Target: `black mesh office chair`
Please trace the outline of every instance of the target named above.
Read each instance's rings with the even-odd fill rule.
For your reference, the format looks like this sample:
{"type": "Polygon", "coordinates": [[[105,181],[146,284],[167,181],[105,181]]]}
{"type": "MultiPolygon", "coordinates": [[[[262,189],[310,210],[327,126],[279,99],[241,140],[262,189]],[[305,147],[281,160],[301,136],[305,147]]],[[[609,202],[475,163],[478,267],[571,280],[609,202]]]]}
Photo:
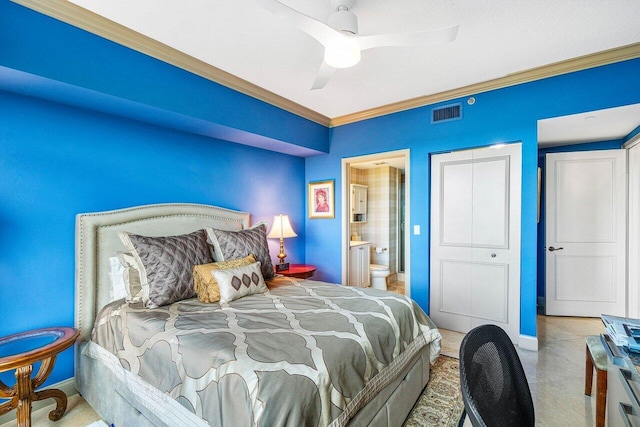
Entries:
{"type": "Polygon", "coordinates": [[[502,427],[513,426],[523,427],[534,426],[535,417],[533,403],[528,383],[521,362],[513,344],[507,334],[499,326],[489,325],[482,325],[470,331],[463,340],[460,349],[460,376],[461,388],[465,409],[474,427],[483,426],[491,427],[496,426],[502,427]]]}

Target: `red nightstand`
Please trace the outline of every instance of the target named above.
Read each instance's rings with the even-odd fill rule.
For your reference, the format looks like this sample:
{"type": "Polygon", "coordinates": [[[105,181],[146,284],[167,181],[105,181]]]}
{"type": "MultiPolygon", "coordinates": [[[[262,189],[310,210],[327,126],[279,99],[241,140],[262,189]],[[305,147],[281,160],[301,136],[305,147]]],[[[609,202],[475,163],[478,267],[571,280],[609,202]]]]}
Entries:
{"type": "Polygon", "coordinates": [[[280,274],[289,277],[293,277],[297,278],[304,279],[308,278],[312,276],[316,270],[316,266],[303,264],[291,264],[288,270],[280,271],[275,274],[280,274]]]}

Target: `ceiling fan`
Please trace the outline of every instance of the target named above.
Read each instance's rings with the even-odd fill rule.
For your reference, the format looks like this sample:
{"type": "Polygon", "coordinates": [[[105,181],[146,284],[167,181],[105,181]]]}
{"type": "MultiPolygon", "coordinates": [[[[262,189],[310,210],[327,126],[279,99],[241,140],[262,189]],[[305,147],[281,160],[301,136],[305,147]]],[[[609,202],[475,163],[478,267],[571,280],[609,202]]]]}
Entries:
{"type": "Polygon", "coordinates": [[[378,47],[391,46],[410,46],[443,44],[454,40],[457,35],[459,25],[439,29],[405,33],[369,35],[359,35],[357,16],[349,10],[354,5],[356,0],[329,0],[333,11],[329,17],[327,24],[293,9],[277,0],[254,0],[261,6],[275,15],[290,22],[294,26],[313,37],[325,47],[324,58],[315,81],[312,86],[312,90],[323,88],[333,75],[337,68],[346,68],[356,65],[360,60],[362,51],[378,47]]]}

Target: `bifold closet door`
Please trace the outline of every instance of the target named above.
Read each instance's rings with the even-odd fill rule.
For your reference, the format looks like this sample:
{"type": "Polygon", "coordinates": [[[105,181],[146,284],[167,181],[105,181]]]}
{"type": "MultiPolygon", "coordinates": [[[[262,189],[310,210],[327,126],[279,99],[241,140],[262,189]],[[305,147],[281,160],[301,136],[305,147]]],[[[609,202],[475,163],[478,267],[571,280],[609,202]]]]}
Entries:
{"type": "Polygon", "coordinates": [[[517,342],[520,325],[520,269],[521,143],[435,155],[431,159],[431,208],[430,315],[439,327],[466,333],[475,326],[487,323],[499,325],[517,342]]]}

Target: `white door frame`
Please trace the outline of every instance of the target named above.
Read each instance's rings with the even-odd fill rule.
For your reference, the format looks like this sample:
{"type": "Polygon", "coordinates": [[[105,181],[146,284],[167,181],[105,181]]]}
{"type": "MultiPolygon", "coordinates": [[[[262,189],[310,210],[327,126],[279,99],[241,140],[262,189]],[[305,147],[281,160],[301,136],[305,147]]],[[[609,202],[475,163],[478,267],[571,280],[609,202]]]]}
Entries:
{"type": "Polygon", "coordinates": [[[640,133],[623,145],[623,148],[628,150],[627,162],[628,196],[628,227],[627,232],[628,236],[627,261],[627,290],[628,294],[627,307],[627,312],[629,317],[637,318],[640,317],[640,269],[638,263],[631,261],[640,259],[640,185],[638,179],[640,175],[640,133]]]}
{"type": "MultiPolygon", "coordinates": [[[[341,172],[342,186],[341,198],[342,206],[342,235],[341,239],[342,255],[342,283],[346,285],[348,283],[349,271],[349,247],[350,237],[349,233],[350,225],[350,212],[349,199],[350,191],[349,187],[350,181],[350,167],[351,163],[381,160],[384,159],[402,157],[404,158],[405,181],[405,224],[410,224],[410,149],[404,149],[360,156],[344,158],[342,160],[341,172]]],[[[405,295],[411,296],[411,289],[410,236],[409,231],[410,227],[405,226],[404,234],[405,236],[405,295]]]]}

